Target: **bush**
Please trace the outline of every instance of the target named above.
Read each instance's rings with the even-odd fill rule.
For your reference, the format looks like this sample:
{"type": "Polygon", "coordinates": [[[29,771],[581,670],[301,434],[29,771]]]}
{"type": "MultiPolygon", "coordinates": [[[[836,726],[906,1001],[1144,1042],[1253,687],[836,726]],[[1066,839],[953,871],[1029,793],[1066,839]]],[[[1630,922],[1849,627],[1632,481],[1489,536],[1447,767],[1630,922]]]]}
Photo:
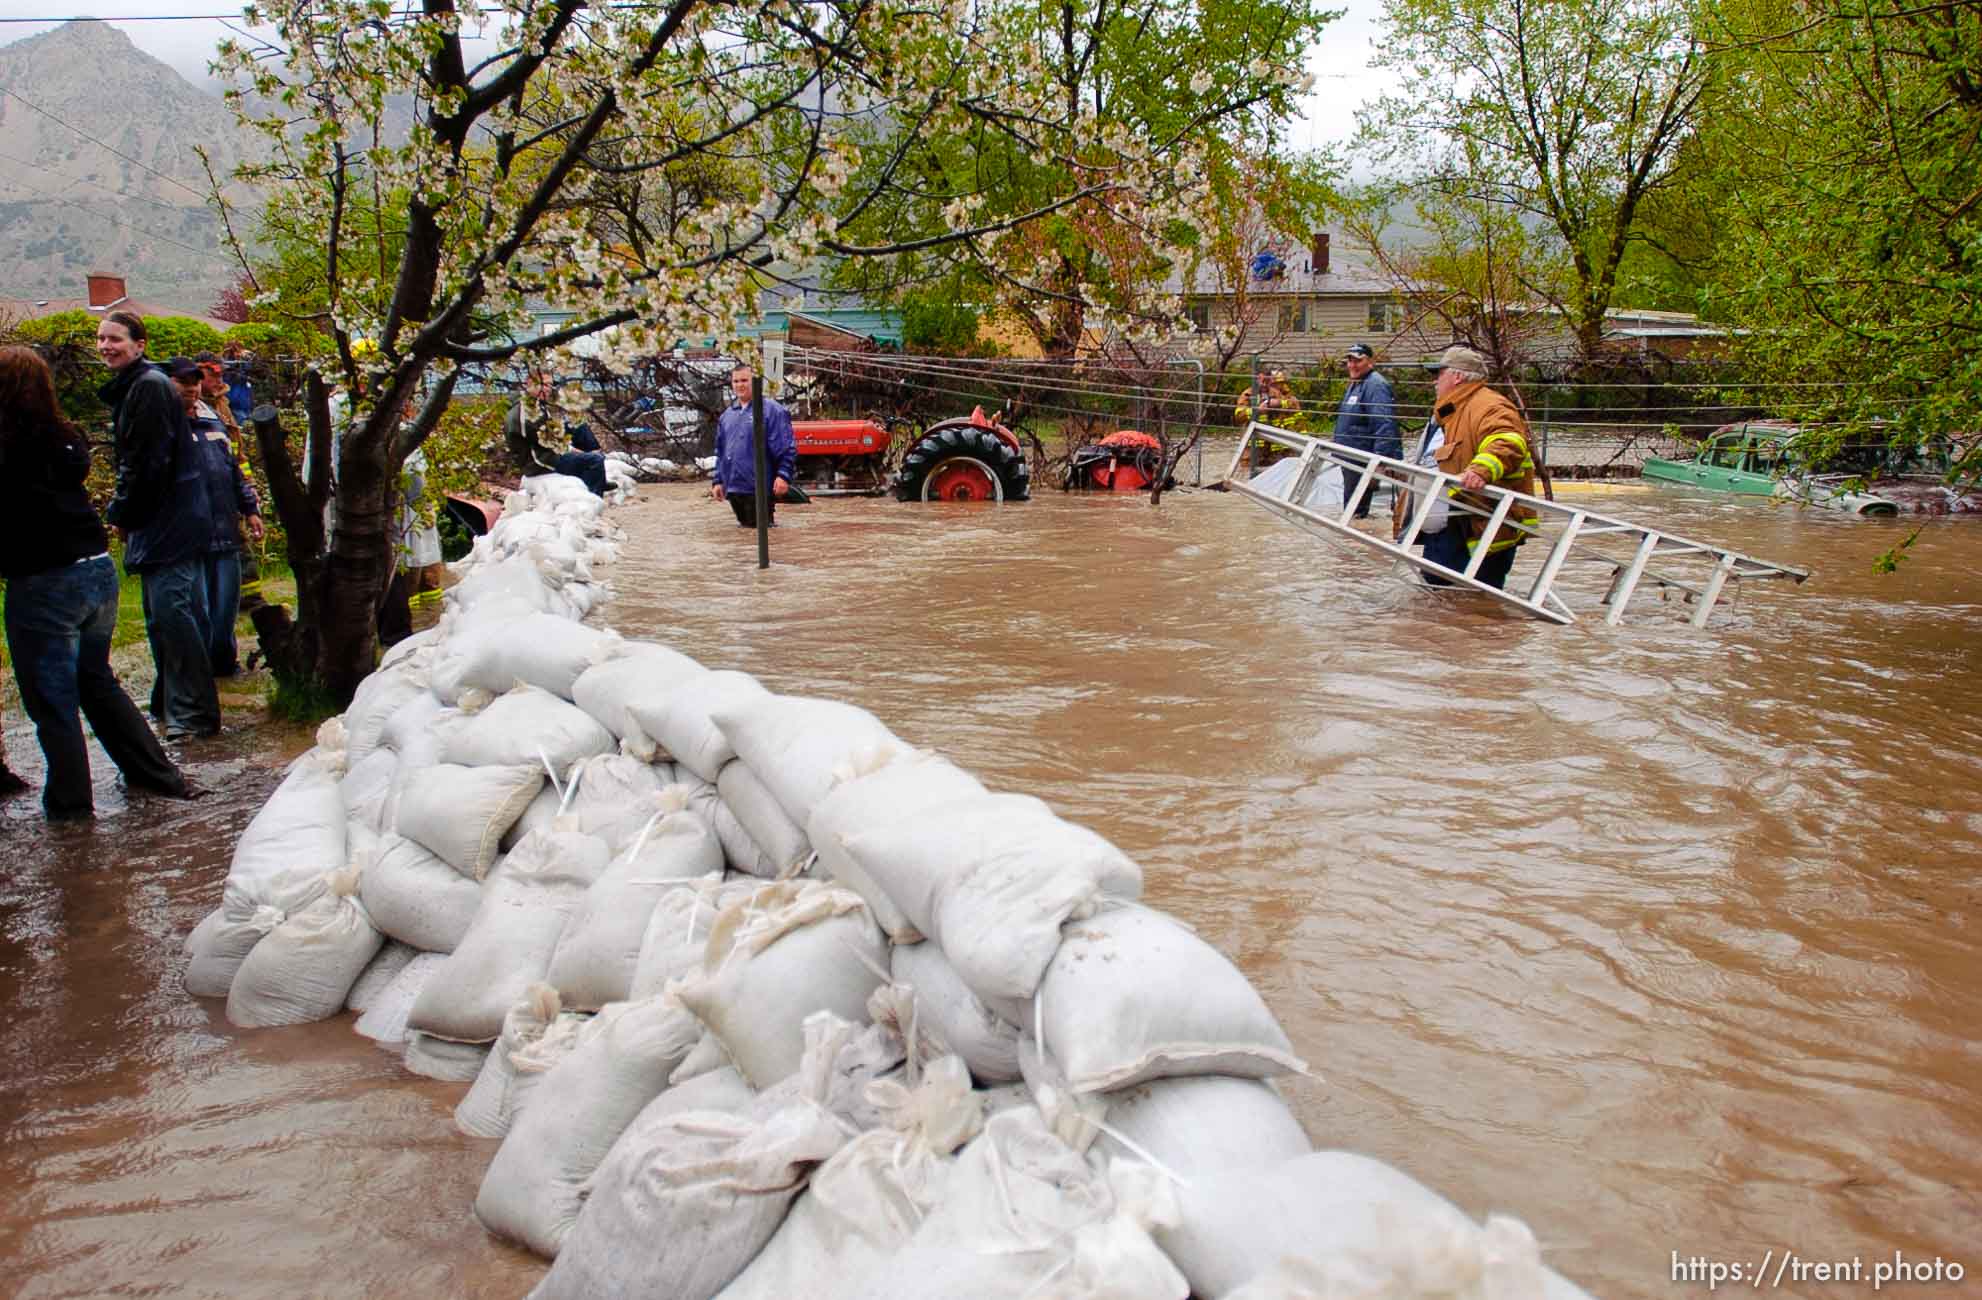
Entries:
{"type": "Polygon", "coordinates": [[[237,343],[249,351],[263,357],[293,357],[314,359],[329,355],[332,340],[328,336],[310,326],[298,323],[247,322],[230,327],[221,335],[223,343],[237,343]]]}

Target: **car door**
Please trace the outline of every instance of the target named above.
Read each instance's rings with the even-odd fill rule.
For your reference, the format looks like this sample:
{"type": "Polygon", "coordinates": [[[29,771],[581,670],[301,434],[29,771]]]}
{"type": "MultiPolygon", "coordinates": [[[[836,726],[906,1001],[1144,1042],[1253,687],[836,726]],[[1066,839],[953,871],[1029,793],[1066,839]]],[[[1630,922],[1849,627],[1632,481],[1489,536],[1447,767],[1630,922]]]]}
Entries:
{"type": "Polygon", "coordinates": [[[1741,465],[1746,431],[1737,431],[1716,435],[1702,451],[1695,463],[1697,480],[1706,489],[1722,491],[1736,491],[1734,476],[1741,465]]]}
{"type": "Polygon", "coordinates": [[[1771,496],[1775,491],[1780,450],[1779,440],[1774,434],[1750,430],[1744,440],[1736,466],[1730,470],[1730,490],[1743,494],[1771,496]]]}

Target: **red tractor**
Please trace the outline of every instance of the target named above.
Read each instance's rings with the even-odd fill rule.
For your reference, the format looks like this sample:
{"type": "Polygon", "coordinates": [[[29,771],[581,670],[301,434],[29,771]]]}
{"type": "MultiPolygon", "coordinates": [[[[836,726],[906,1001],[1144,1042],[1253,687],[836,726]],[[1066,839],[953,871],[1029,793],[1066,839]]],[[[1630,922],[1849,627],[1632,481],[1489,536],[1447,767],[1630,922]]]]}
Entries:
{"type": "Polygon", "coordinates": [[[1016,434],[978,407],[970,416],[939,421],[908,442],[898,470],[890,480],[886,462],[895,437],[888,428],[870,419],[794,421],[793,427],[801,485],[809,495],[878,494],[891,488],[902,501],[1018,501],[1030,496],[1030,470],[1016,434]]]}

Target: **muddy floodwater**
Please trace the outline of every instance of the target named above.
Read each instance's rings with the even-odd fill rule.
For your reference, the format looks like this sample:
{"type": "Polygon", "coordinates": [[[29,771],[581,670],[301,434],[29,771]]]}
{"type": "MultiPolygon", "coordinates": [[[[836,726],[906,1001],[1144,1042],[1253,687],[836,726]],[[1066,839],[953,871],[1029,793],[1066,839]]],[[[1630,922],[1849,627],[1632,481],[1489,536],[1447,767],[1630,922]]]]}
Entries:
{"type": "MultiPolygon", "coordinates": [[[[1906,1296],[1982,1295],[1982,520],[1928,521],[1897,574],[1875,575],[1871,560],[1910,528],[1662,487],[1563,487],[1564,498],[1814,571],[1803,587],[1754,583],[1704,632],[1644,597],[1623,627],[1550,627],[1416,589],[1386,562],[1305,537],[1233,495],[1183,491],[1162,502],[1042,494],[1023,506],[924,507],[857,499],[783,510],[769,571],[756,570],[754,536],[688,487],[648,488],[617,516],[628,536],[609,622],[784,690],[851,700],[1002,789],[1037,794],[1141,861],[1151,901],[1187,919],[1250,974],[1317,1075],[1287,1088],[1313,1139],[1392,1161],[1476,1214],[1510,1212],[1531,1224],[1555,1266],[1602,1297],[1706,1294],[1704,1262],[1861,1261],[1862,1282],[1770,1284],[1778,1295],[1868,1296],[1875,1262],[1942,1260],[1942,1281],[1908,1286],[1906,1296]]],[[[300,742],[270,729],[200,759],[215,797],[195,806],[105,803],[97,826],[50,835],[18,800],[0,819],[0,1294],[12,1296],[522,1296],[543,1266],[486,1236],[469,1208],[493,1145],[459,1136],[450,1115],[463,1087],[417,1080],[342,1021],[243,1033],[177,987],[179,940],[217,900],[233,840],[300,742]]]]}

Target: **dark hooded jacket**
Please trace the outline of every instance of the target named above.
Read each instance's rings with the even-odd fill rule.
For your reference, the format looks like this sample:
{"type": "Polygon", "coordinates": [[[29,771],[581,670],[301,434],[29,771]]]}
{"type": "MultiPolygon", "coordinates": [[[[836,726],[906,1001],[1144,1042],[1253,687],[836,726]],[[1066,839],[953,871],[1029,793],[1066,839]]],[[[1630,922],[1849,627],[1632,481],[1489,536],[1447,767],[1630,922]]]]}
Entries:
{"type": "Polygon", "coordinates": [[[109,524],[126,531],[125,568],[137,574],[205,557],[211,544],[213,526],[202,462],[176,386],[159,367],[141,359],[118,373],[98,393],[113,412],[112,431],[116,470],[116,490],[104,516],[109,524]]]}

